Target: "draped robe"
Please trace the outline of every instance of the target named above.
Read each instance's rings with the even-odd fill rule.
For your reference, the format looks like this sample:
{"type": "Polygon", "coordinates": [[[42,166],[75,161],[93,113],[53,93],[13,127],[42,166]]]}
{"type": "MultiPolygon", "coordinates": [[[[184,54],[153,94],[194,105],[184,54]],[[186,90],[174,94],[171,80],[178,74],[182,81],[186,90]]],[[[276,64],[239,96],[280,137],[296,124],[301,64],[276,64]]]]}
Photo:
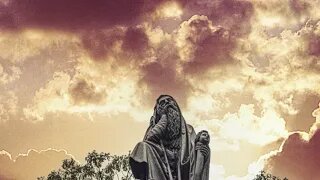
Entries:
{"type": "MultiPolygon", "coordinates": [[[[155,124],[151,124],[147,130],[143,141],[138,143],[135,147],[130,156],[129,161],[133,175],[137,179],[141,178],[151,180],[170,180],[169,175],[169,170],[166,158],[167,159],[171,160],[172,155],[172,151],[162,145],[161,140],[162,135],[166,132],[165,130],[167,122],[161,120],[155,124]]],[[[195,153],[194,148],[195,147],[194,143],[196,135],[192,126],[187,124],[181,114],[181,119],[180,123],[181,127],[181,136],[180,134],[181,141],[180,148],[178,153],[177,168],[177,180],[193,180],[194,156],[195,153]]],[[[153,115],[151,118],[155,118],[153,115]]],[[[152,123],[154,121],[151,119],[152,123]]]]}
{"type": "Polygon", "coordinates": [[[204,156],[205,155],[201,152],[200,148],[197,148],[197,143],[195,149],[195,153],[194,157],[196,162],[195,161],[194,174],[194,180],[209,180],[210,161],[210,149],[208,145],[206,145],[208,148],[207,154],[204,156]],[[196,167],[199,166],[201,167],[196,167]],[[196,172],[197,171],[199,172],[196,172]]]}

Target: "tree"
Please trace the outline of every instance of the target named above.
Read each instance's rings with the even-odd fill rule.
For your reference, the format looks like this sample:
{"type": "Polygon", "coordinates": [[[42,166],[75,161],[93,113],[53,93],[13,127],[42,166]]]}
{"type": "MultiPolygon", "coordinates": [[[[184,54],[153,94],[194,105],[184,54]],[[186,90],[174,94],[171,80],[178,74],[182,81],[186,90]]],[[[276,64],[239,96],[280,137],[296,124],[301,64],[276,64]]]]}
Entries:
{"type": "Polygon", "coordinates": [[[71,158],[72,159],[67,159],[63,160],[62,167],[62,172],[61,174],[63,175],[63,179],[79,179],[81,174],[81,167],[75,160],[71,158]]]}
{"type": "Polygon", "coordinates": [[[63,178],[62,173],[61,175],[59,170],[59,172],[55,171],[53,171],[48,175],[47,180],[62,180],[63,178]]]}
{"type": "Polygon", "coordinates": [[[86,163],[83,170],[83,176],[87,178],[94,178],[98,180],[103,180],[108,175],[104,173],[103,168],[103,162],[108,161],[112,158],[109,153],[98,153],[95,151],[92,152],[87,155],[86,159],[85,157],[86,163]]]}
{"type": "MultiPolygon", "coordinates": [[[[85,164],[82,165],[80,164],[72,158],[63,160],[62,163],[61,168],[57,170],[53,170],[47,177],[38,177],[37,180],[133,180],[132,173],[129,164],[129,157],[130,151],[128,155],[120,155],[122,156],[115,155],[111,155],[108,153],[102,153],[104,152],[99,153],[94,150],[88,154],[85,158],[85,164]]],[[[252,180],[289,180],[286,178],[282,179],[278,177],[272,175],[264,171],[260,171],[260,173],[252,180]]]]}
{"type": "Polygon", "coordinates": [[[67,159],[63,160],[62,165],[60,169],[56,171],[52,171],[47,177],[39,177],[38,180],[77,180],[112,180],[116,179],[121,180],[129,180],[133,179],[132,176],[131,170],[129,166],[129,157],[130,151],[128,155],[123,155],[119,156],[114,154],[113,156],[108,153],[98,153],[94,150],[88,154],[85,158],[86,164],[81,165],[73,159],[67,159]]]}
{"type": "MultiPolygon", "coordinates": [[[[259,171],[261,172],[257,175],[256,176],[253,180],[282,180],[281,178],[274,176],[273,175],[268,173],[264,171],[259,171]]],[[[285,180],[289,180],[286,178],[282,179],[285,180]]]]}

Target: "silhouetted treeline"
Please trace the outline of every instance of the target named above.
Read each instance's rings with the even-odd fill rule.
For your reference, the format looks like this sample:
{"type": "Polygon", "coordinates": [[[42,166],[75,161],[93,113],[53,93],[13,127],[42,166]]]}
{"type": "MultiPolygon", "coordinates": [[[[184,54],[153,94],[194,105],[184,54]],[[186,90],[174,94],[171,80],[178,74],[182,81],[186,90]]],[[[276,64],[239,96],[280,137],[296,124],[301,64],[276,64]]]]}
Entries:
{"type": "Polygon", "coordinates": [[[257,175],[256,176],[253,180],[288,180],[288,178],[284,178],[282,179],[266,172],[264,171],[259,171],[261,172],[257,175]]]}
{"type": "MultiPolygon", "coordinates": [[[[61,167],[57,170],[53,170],[47,177],[38,177],[38,180],[133,180],[132,174],[129,165],[129,154],[120,156],[116,155],[111,155],[108,153],[98,153],[94,150],[88,154],[85,158],[85,164],[82,165],[73,159],[67,159],[63,160],[61,167]]],[[[265,172],[266,171],[262,171],[252,180],[289,180],[286,178],[282,179],[265,172]]]]}
{"type": "Polygon", "coordinates": [[[57,170],[53,170],[47,177],[39,177],[38,180],[129,180],[133,179],[129,165],[129,155],[120,155],[122,156],[115,155],[111,155],[108,153],[98,153],[95,151],[89,153],[85,159],[86,163],[82,165],[73,159],[67,159],[63,160],[61,168],[57,170]]]}

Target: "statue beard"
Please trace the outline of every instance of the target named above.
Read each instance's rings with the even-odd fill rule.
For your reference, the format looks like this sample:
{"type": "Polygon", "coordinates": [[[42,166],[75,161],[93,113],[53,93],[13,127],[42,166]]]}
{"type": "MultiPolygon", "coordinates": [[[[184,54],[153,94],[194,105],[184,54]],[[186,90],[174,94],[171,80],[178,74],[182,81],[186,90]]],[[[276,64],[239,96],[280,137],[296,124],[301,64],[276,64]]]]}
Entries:
{"type": "Polygon", "coordinates": [[[165,104],[159,105],[161,104],[157,104],[155,108],[155,112],[156,116],[155,120],[156,124],[162,116],[164,114],[166,114],[167,119],[167,126],[162,140],[163,144],[167,150],[169,150],[168,159],[170,167],[171,168],[174,179],[177,179],[177,165],[179,158],[179,152],[181,148],[181,140],[182,142],[181,133],[181,120],[182,116],[179,108],[176,102],[172,100],[165,104]]]}
{"type": "Polygon", "coordinates": [[[181,133],[181,115],[179,110],[178,107],[174,106],[169,106],[167,109],[167,117],[168,123],[165,136],[164,139],[165,139],[164,144],[166,146],[173,149],[180,149],[181,133]]]}

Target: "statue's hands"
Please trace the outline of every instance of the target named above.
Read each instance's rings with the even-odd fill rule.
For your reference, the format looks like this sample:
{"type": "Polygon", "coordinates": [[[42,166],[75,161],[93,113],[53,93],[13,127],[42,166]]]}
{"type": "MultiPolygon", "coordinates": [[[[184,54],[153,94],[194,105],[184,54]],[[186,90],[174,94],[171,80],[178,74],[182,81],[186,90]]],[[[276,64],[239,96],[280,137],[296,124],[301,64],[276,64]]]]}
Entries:
{"type": "Polygon", "coordinates": [[[149,124],[149,126],[153,127],[155,123],[155,116],[151,116],[149,124]]]}
{"type": "Polygon", "coordinates": [[[163,108],[159,109],[158,113],[160,117],[160,119],[165,115],[167,114],[167,108],[163,108]]]}
{"type": "Polygon", "coordinates": [[[210,153],[210,149],[209,146],[205,145],[201,143],[197,143],[195,148],[197,152],[198,149],[199,151],[200,149],[200,151],[206,159],[210,153]]]}
{"type": "Polygon", "coordinates": [[[157,141],[159,141],[163,135],[164,135],[167,124],[167,118],[166,114],[163,114],[158,122],[152,126],[152,127],[147,133],[146,140],[157,141]]]}
{"type": "Polygon", "coordinates": [[[162,113],[160,120],[165,121],[167,120],[167,114],[165,112],[163,115],[162,113]]]}

